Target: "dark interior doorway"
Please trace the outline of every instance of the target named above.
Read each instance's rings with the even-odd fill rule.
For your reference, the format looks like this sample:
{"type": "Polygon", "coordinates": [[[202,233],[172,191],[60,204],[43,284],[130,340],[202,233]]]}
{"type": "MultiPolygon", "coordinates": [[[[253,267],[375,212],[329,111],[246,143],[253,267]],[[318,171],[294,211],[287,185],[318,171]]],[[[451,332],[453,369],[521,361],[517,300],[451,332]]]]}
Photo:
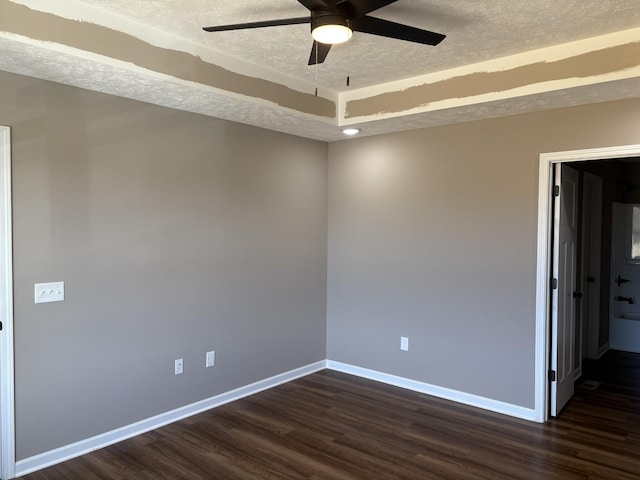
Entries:
{"type": "MultiPolygon", "coordinates": [[[[580,172],[580,187],[585,188],[585,178],[594,175],[602,179],[601,232],[600,245],[598,326],[595,330],[587,328],[581,309],[587,308],[579,297],[577,301],[576,340],[575,359],[577,368],[575,391],[573,402],[591,402],[594,409],[601,405],[604,411],[596,416],[605,415],[617,406],[624,411],[630,401],[637,406],[640,399],[640,352],[640,344],[632,352],[616,350],[611,343],[612,320],[615,316],[616,275],[621,275],[612,259],[614,211],[616,204],[640,204],[640,157],[629,158],[571,163],[571,167],[580,172]],[[589,348],[590,343],[597,348],[589,348]]],[[[585,268],[583,262],[578,262],[577,274],[579,289],[585,289],[593,279],[585,268]]],[[[640,281],[637,285],[626,285],[631,294],[640,304],[640,281]]],[[[579,228],[578,258],[589,239],[583,238],[584,232],[579,228]]],[[[579,217],[584,221],[581,201],[579,217]]],[[[636,424],[636,434],[640,432],[640,424],[636,424]]],[[[637,323],[640,328],[640,319],[637,323]]]]}

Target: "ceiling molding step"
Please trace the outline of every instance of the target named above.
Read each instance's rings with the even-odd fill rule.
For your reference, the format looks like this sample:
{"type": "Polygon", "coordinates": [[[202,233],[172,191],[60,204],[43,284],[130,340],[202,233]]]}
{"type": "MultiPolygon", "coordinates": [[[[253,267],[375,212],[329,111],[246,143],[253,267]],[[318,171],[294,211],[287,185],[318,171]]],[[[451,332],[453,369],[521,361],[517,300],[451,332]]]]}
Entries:
{"type": "Polygon", "coordinates": [[[344,124],[389,118],[403,115],[447,109],[488,102],[640,77],[640,28],[524,53],[451,70],[348,92],[341,95],[339,116],[344,124]]]}

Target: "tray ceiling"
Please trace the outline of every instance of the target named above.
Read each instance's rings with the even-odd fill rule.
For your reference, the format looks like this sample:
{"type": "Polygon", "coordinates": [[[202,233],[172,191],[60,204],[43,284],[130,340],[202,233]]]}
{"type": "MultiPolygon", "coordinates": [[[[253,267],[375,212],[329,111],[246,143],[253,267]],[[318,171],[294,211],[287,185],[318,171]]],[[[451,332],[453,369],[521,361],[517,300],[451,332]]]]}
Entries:
{"type": "Polygon", "coordinates": [[[375,12],[375,16],[446,34],[446,38],[437,48],[357,33],[348,44],[333,47],[325,63],[316,68],[307,66],[311,42],[308,24],[209,34],[201,30],[202,26],[303,16],[309,12],[295,0],[235,0],[231,1],[175,0],[66,0],[62,3],[43,0],[0,0],[0,69],[164,105],[324,141],[340,140],[342,126],[355,125],[368,135],[586,103],[640,97],[640,9],[637,0],[596,1],[592,0],[462,0],[454,2],[438,0],[400,0],[375,12]]]}

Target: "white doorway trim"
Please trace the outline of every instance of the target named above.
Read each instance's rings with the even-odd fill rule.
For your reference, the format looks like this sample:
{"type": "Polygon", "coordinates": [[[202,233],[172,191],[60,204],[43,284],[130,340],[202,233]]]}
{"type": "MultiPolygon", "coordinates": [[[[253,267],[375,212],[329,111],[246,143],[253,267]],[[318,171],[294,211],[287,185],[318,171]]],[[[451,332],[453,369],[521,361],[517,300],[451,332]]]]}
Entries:
{"type": "Polygon", "coordinates": [[[548,153],[540,154],[539,171],[537,258],[536,300],[535,376],[535,417],[537,422],[547,422],[549,415],[549,383],[548,379],[550,348],[550,293],[551,271],[550,261],[552,188],[551,183],[553,179],[552,170],[554,164],[568,162],[589,161],[640,156],[640,145],[621,146],[548,153]]]}
{"type": "Polygon", "coordinates": [[[2,428],[0,436],[0,478],[4,479],[13,478],[15,470],[15,441],[14,366],[13,307],[13,293],[12,240],[11,165],[10,129],[6,127],[0,127],[0,306],[0,318],[3,328],[0,332],[0,424],[2,428]]]}

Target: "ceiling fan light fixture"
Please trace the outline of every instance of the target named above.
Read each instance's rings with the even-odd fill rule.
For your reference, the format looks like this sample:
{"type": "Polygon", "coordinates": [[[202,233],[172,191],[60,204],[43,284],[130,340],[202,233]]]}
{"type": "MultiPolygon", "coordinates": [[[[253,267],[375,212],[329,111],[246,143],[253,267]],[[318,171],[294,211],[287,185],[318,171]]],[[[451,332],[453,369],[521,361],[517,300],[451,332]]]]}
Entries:
{"type": "Polygon", "coordinates": [[[347,18],[340,15],[320,15],[312,19],[312,36],[314,40],[320,43],[332,45],[347,42],[352,36],[353,32],[349,25],[349,22],[347,18]]]}
{"type": "MultiPolygon", "coordinates": [[[[308,66],[320,64],[324,62],[333,45],[349,41],[355,31],[372,35],[406,41],[413,43],[436,46],[444,39],[445,35],[368,15],[399,0],[290,0],[303,6],[309,11],[310,16],[259,21],[204,27],[206,32],[217,32],[302,24],[310,25],[310,32],[314,40],[308,62],[308,66]]],[[[347,86],[349,86],[349,76],[347,76],[347,86]]],[[[273,2],[262,2],[266,4],[273,2]]]]}

